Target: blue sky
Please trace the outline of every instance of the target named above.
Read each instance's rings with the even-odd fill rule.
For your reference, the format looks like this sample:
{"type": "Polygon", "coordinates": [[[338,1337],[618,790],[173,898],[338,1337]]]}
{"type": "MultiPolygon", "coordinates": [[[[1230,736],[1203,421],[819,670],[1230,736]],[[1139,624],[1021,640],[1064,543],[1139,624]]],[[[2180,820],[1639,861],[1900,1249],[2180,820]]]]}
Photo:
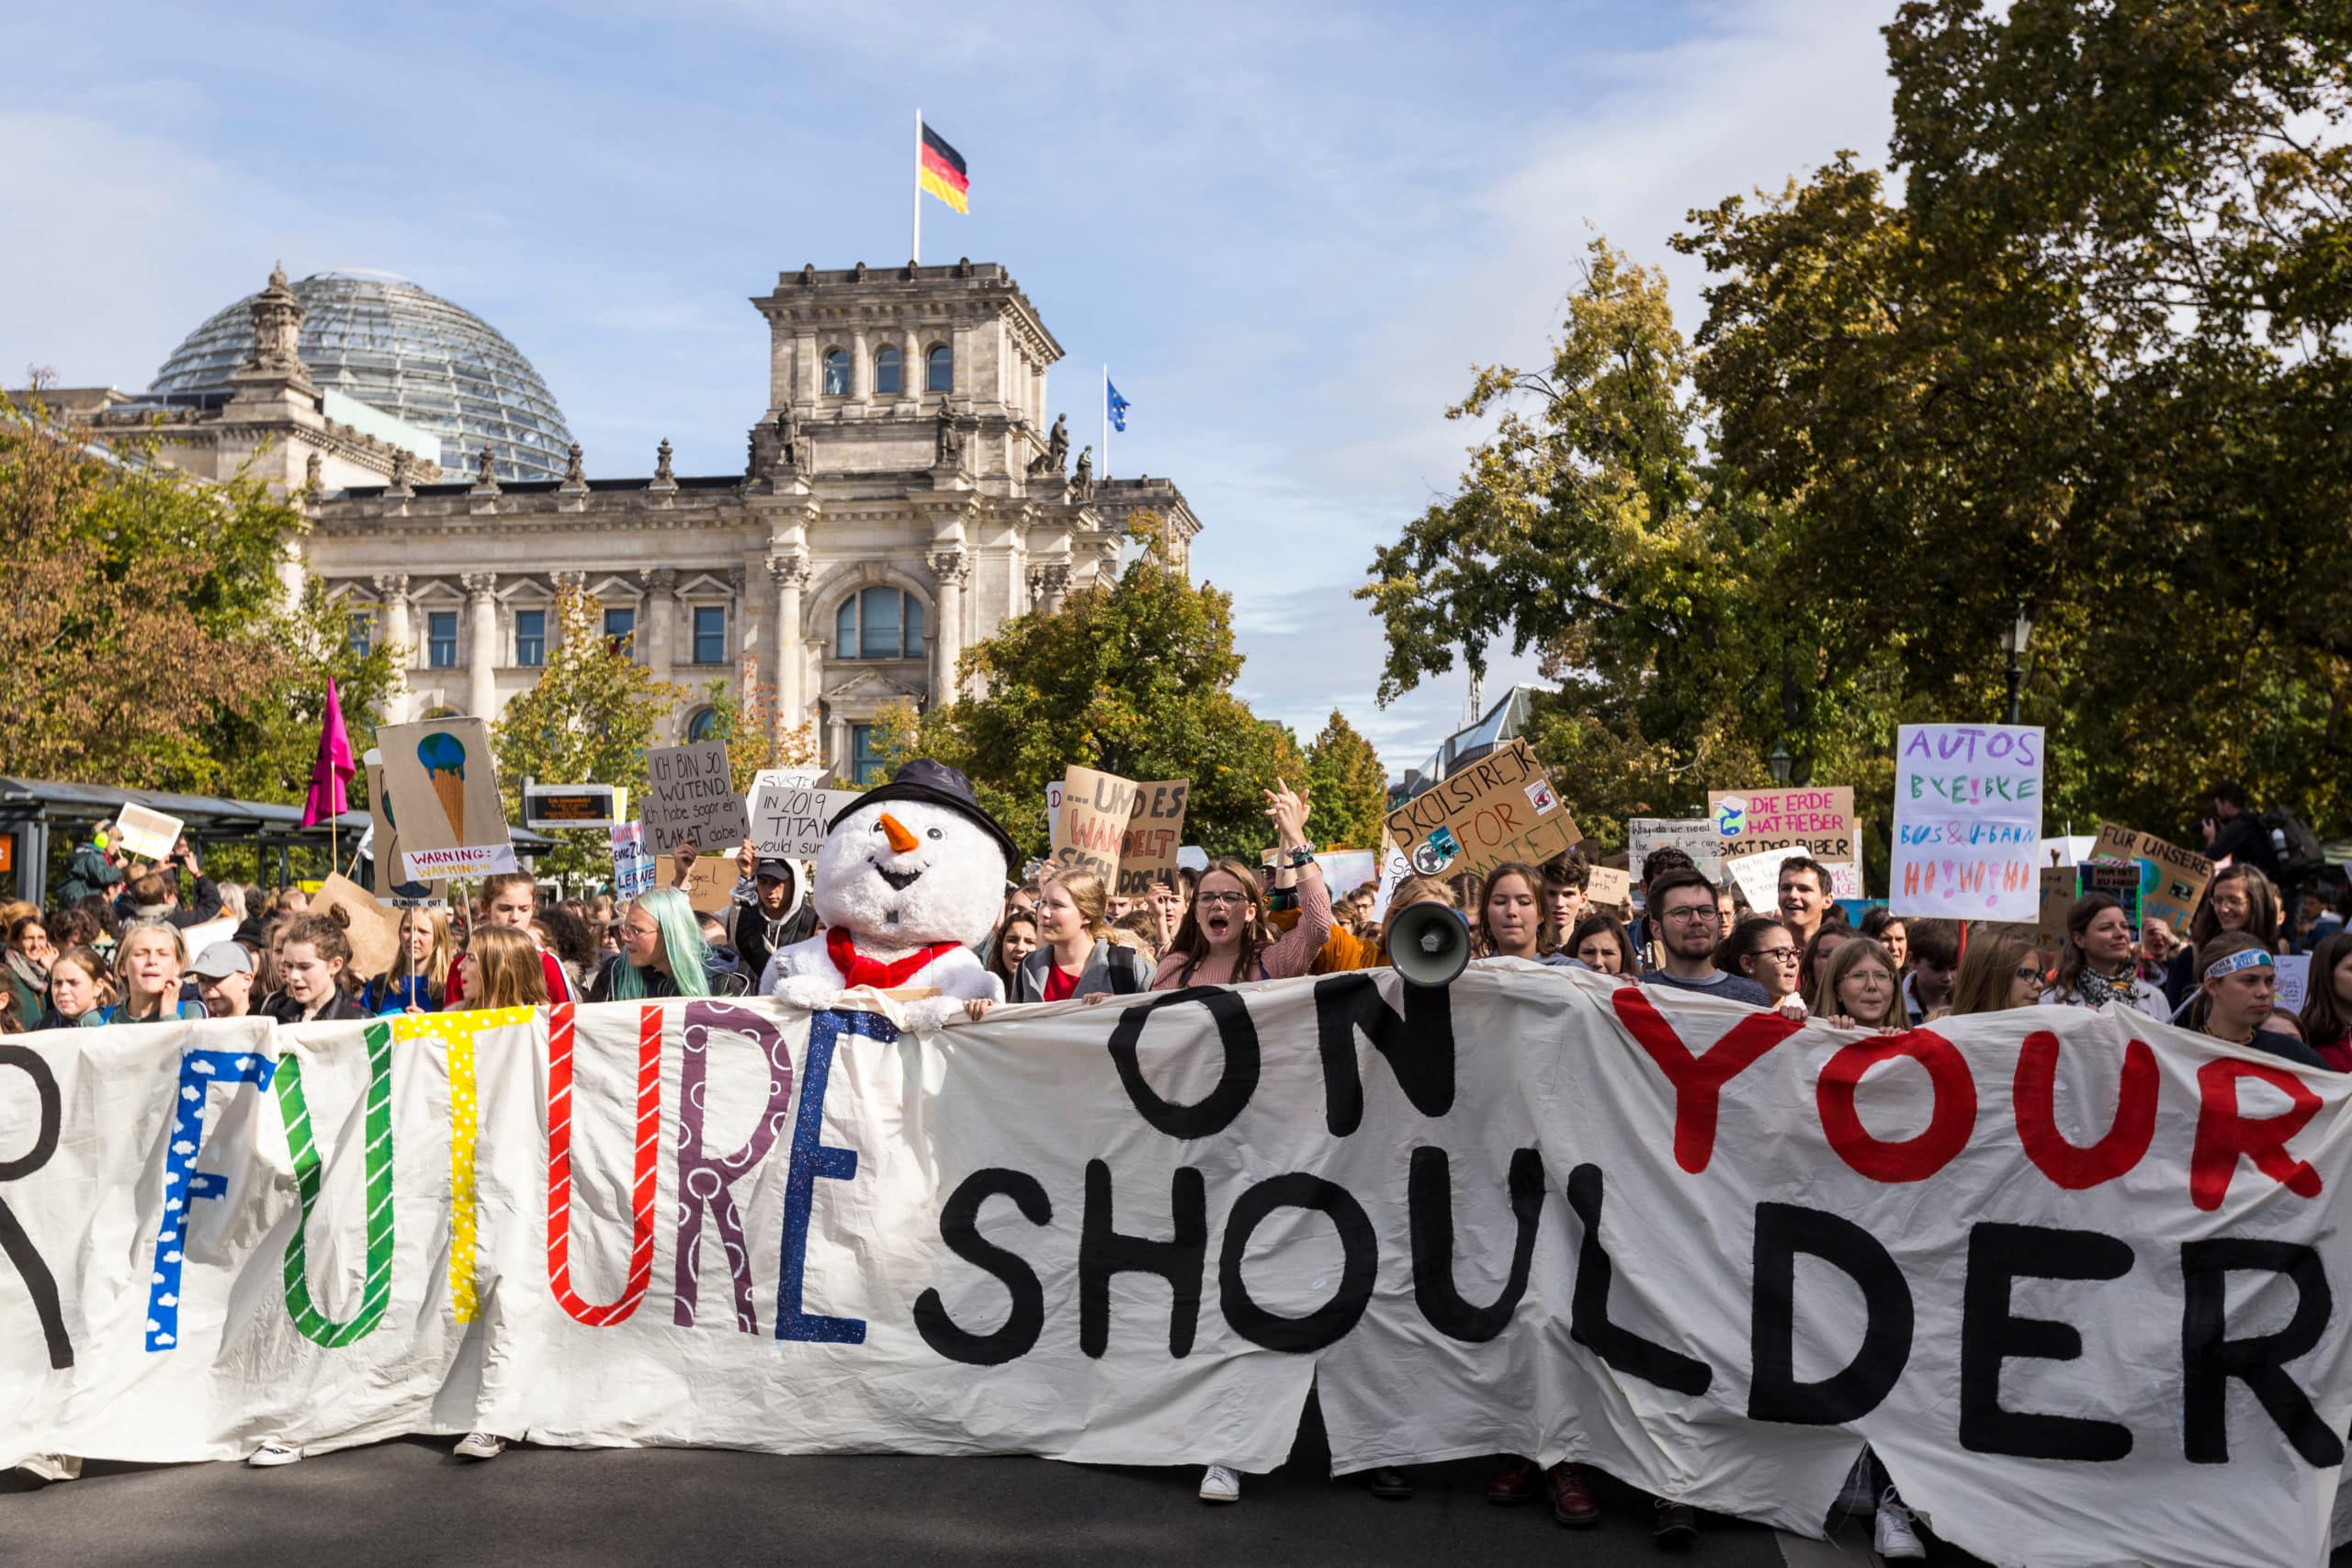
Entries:
{"type": "Polygon", "coordinates": [[[1844,146],[1881,158],[1889,125],[1881,27],[1893,0],[1554,1],[1538,5],[843,5],[824,0],[678,0],[661,7],[573,0],[537,5],[242,5],[229,10],[125,1],[96,13],[11,10],[0,43],[26,70],[0,114],[1,365],[51,367],[65,384],[141,387],[185,333],[283,261],[292,275],[357,265],[397,271],[492,321],[538,366],[598,476],[648,472],[665,435],[683,472],[734,472],[765,395],[765,328],[746,300],[786,269],[906,259],[912,112],[918,105],[971,164],[972,214],[926,204],[924,257],[1005,262],[1069,353],[1051,386],[1080,444],[1098,440],[1097,377],[1103,362],[1136,408],[1111,469],[1174,476],[1204,521],[1195,574],[1236,593],[1246,698],[1310,736],[1335,705],[1374,739],[1393,773],[1419,761],[1460,717],[1461,673],[1377,710],[1380,630],[1351,596],[1377,545],[1454,484],[1474,430],[1442,417],[1478,362],[1537,362],[1592,231],[1669,268],[1686,326],[1696,321],[1701,274],[1664,247],[1687,210],[1815,165],[1844,146]]]}

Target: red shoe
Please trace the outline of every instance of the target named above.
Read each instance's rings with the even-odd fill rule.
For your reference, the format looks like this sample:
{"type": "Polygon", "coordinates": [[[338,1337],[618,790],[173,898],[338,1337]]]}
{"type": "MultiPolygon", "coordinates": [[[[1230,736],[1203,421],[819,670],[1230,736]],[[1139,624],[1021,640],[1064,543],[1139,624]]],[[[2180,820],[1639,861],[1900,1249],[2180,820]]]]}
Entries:
{"type": "Polygon", "coordinates": [[[1533,1463],[1524,1458],[1513,1457],[1509,1460],[1491,1480],[1487,1492],[1487,1502],[1499,1506],[1514,1506],[1532,1501],[1537,1494],[1537,1471],[1533,1463]]]}
{"type": "Polygon", "coordinates": [[[1544,1473],[1544,1480],[1550,1493],[1555,1519],[1562,1527],[1587,1528],[1598,1522],[1600,1510],[1589,1490],[1579,1466],[1565,1461],[1551,1466],[1544,1473]]]}

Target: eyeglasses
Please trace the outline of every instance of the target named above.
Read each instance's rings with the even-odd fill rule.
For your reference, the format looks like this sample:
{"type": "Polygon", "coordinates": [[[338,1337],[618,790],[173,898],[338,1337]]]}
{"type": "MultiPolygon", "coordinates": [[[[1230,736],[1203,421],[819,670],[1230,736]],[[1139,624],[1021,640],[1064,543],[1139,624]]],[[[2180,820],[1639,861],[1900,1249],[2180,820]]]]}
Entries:
{"type": "Polygon", "coordinates": [[[1665,920],[1681,923],[1711,923],[1720,919],[1720,912],[1713,905],[1690,907],[1663,911],[1661,917],[1665,920]]]}
{"type": "Polygon", "coordinates": [[[1214,907],[1227,905],[1240,906],[1249,903],[1247,894],[1237,892],[1204,892],[1195,895],[1195,902],[1201,905],[1214,907]]]}
{"type": "Polygon", "coordinates": [[[1801,957],[1799,948],[1788,947],[1756,950],[1751,956],[1778,964],[1797,964],[1801,957]]]}
{"type": "Polygon", "coordinates": [[[2028,965],[2020,965],[2015,969],[2014,974],[2018,980],[2041,983],[2046,980],[2047,976],[2042,970],[2038,967],[2028,965]]]}

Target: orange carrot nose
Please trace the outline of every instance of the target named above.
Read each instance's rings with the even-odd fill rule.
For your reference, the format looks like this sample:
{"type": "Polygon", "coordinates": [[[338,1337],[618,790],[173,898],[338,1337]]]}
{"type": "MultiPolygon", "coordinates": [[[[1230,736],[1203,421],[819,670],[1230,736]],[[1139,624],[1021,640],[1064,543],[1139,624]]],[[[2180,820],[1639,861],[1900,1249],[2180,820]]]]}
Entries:
{"type": "Polygon", "coordinates": [[[893,817],[886,812],[879,817],[877,825],[887,837],[894,852],[905,853],[919,847],[919,840],[893,817]]]}

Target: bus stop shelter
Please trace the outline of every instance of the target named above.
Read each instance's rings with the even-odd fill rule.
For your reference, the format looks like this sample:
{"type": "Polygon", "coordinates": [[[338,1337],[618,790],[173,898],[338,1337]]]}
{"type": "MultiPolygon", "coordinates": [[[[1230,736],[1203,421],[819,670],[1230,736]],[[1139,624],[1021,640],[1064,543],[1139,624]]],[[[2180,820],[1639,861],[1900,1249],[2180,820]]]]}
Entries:
{"type": "MultiPolygon", "coordinates": [[[[252,845],[266,875],[274,852],[277,884],[288,882],[294,849],[325,850],[332,841],[346,862],[356,852],[371,822],[366,812],[346,812],[334,823],[302,829],[302,807],[100,785],[0,777],[0,889],[46,907],[50,868],[85,841],[95,826],[113,819],[126,804],[136,804],[183,821],[186,835],[200,852],[221,846],[252,845]]],[[[543,835],[515,827],[510,830],[518,856],[529,860],[551,845],[543,835]]],[[[372,883],[372,874],[359,878],[364,886],[372,883]]]]}

